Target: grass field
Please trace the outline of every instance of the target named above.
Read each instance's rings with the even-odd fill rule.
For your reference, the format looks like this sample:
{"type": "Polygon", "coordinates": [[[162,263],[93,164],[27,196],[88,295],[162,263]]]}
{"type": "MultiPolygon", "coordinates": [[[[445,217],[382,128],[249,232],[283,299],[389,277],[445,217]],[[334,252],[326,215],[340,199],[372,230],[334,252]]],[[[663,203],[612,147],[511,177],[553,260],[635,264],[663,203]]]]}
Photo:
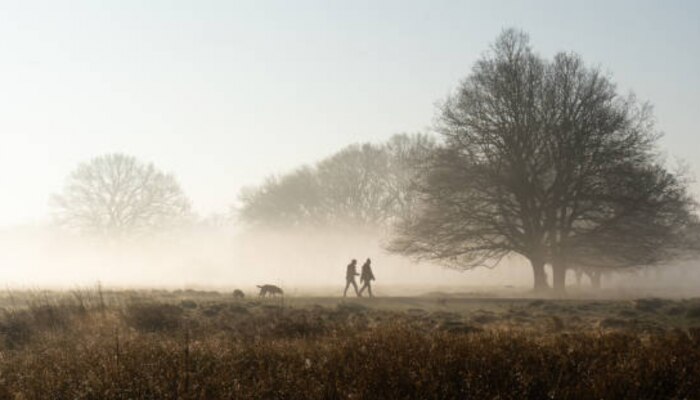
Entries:
{"type": "Polygon", "coordinates": [[[228,293],[193,291],[105,291],[99,289],[58,292],[5,292],[0,298],[0,398],[29,399],[126,399],[135,398],[166,399],[259,398],[263,399],[468,398],[511,399],[534,398],[700,398],[700,299],[668,300],[653,298],[610,300],[507,298],[483,298],[437,293],[422,296],[364,299],[288,296],[283,299],[249,299],[237,301],[228,293]]]}

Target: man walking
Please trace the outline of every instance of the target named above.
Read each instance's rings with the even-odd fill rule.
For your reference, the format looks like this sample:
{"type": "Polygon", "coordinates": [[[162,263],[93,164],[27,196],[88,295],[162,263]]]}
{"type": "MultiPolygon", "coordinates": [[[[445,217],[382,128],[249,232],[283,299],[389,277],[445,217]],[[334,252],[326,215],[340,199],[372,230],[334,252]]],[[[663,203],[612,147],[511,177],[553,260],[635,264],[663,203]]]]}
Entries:
{"type": "Polygon", "coordinates": [[[362,287],[359,291],[359,296],[361,297],[364,290],[367,289],[370,297],[373,297],[371,286],[371,281],[375,279],[371,267],[371,260],[368,258],[362,267],[360,279],[361,284],[364,283],[362,287]]]}

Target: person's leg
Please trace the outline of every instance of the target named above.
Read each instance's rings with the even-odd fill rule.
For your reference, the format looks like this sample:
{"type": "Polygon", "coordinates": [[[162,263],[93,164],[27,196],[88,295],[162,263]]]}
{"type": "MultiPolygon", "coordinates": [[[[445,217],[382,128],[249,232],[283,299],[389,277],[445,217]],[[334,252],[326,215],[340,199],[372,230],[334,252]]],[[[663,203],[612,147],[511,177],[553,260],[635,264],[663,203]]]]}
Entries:
{"type": "Polygon", "coordinates": [[[352,284],[355,290],[356,294],[359,298],[359,295],[360,297],[358,287],[354,279],[352,280],[352,284]]]}
{"type": "Polygon", "coordinates": [[[373,297],[372,291],[371,289],[371,285],[369,281],[366,284],[367,290],[368,288],[369,297],[373,297]]]}
{"type": "Polygon", "coordinates": [[[364,283],[361,287],[359,291],[359,295],[361,298],[362,294],[367,287],[367,282],[364,282],[364,283]]]}
{"type": "Polygon", "coordinates": [[[344,291],[344,295],[342,296],[346,297],[348,288],[350,287],[351,281],[349,280],[346,281],[346,286],[344,291]]]}

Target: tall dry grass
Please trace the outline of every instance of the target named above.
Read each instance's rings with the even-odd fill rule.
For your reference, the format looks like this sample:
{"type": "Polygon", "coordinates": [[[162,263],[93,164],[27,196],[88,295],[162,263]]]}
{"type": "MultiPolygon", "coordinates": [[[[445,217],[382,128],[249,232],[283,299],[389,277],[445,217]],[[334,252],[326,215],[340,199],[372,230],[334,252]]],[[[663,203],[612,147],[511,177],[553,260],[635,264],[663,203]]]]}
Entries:
{"type": "Polygon", "coordinates": [[[432,319],[368,309],[360,306],[285,308],[251,302],[161,303],[143,298],[107,306],[94,295],[69,300],[33,302],[21,309],[7,310],[0,319],[0,398],[33,399],[195,399],[242,398],[267,399],[462,399],[466,398],[489,399],[557,398],[566,399],[610,398],[619,399],[700,398],[700,331],[675,330],[658,334],[618,332],[547,333],[543,331],[488,329],[454,329],[454,325],[436,324],[432,319]]]}

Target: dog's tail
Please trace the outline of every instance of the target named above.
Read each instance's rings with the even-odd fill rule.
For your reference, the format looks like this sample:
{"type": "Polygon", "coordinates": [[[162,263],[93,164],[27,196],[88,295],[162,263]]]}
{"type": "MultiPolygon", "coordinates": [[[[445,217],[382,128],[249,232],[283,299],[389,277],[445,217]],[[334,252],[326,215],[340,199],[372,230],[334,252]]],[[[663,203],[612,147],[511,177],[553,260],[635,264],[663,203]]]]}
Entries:
{"type": "Polygon", "coordinates": [[[259,288],[262,288],[264,286],[262,285],[255,285],[259,288]]]}

